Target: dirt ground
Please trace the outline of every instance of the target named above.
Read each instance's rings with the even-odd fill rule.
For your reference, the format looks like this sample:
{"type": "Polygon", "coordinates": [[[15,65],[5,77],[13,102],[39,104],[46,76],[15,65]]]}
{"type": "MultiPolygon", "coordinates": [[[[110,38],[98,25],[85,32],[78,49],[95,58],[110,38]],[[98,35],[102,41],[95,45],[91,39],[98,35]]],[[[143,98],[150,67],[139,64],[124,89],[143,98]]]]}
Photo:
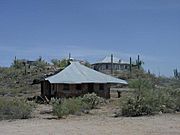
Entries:
{"type": "Polygon", "coordinates": [[[112,106],[106,106],[91,111],[90,114],[84,114],[80,116],[72,116],[74,115],[69,116],[65,119],[55,119],[55,117],[51,115],[51,107],[47,105],[39,105],[37,109],[34,114],[34,118],[30,119],[9,121],[5,120],[0,122],[0,135],[180,135],[180,114],[163,114],[154,116],[144,117],[122,117],[116,118],[112,117],[114,111],[112,106]]]}

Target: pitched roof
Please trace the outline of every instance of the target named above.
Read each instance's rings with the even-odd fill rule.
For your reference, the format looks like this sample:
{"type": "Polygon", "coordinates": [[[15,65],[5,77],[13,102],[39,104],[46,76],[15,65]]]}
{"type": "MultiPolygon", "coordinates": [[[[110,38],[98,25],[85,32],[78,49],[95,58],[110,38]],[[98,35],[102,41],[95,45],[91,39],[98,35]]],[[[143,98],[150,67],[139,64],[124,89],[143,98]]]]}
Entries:
{"type": "Polygon", "coordinates": [[[83,65],[78,62],[71,62],[71,64],[63,70],[57,74],[47,78],[44,79],[47,80],[51,83],[65,83],[70,84],[87,83],[111,83],[122,84],[126,84],[128,83],[124,80],[113,77],[96,71],[83,65]]]}
{"type": "Polygon", "coordinates": [[[121,61],[120,63],[123,64],[130,64],[130,62],[122,60],[121,61]]]}
{"type": "MultiPolygon", "coordinates": [[[[101,61],[97,63],[111,63],[111,57],[110,56],[107,56],[101,61]]],[[[121,60],[116,57],[113,57],[113,63],[120,63],[121,60]]]]}
{"type": "MultiPolygon", "coordinates": [[[[111,56],[107,56],[102,60],[95,63],[95,64],[98,63],[111,63],[111,56]]],[[[129,62],[124,61],[116,57],[113,57],[113,63],[118,63],[125,64],[129,64],[129,62]]]]}

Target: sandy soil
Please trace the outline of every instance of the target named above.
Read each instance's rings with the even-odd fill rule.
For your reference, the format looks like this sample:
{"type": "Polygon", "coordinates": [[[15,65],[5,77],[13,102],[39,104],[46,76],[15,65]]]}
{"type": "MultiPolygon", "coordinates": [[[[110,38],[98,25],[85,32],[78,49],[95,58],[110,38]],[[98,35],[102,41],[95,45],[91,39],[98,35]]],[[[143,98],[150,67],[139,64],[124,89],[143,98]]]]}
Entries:
{"type": "Polygon", "coordinates": [[[128,117],[122,117],[116,118],[112,117],[112,112],[111,108],[103,107],[100,109],[92,110],[91,114],[87,114],[80,116],[69,116],[65,119],[54,119],[51,114],[47,113],[50,112],[49,106],[39,106],[35,113],[35,118],[24,120],[6,121],[0,121],[0,135],[180,135],[180,114],[165,114],[153,116],[145,117],[139,117],[131,118],[133,117],[126,118],[128,117]]]}

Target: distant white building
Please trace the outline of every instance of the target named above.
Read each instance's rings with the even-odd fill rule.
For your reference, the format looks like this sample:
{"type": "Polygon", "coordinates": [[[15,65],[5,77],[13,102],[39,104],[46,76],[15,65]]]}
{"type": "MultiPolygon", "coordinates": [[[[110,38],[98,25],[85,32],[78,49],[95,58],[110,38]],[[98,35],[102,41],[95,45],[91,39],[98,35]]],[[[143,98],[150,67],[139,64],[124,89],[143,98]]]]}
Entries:
{"type": "Polygon", "coordinates": [[[117,57],[107,56],[102,60],[100,61],[93,64],[92,63],[92,68],[98,71],[106,73],[110,73],[112,71],[110,70],[117,71],[129,71],[130,67],[130,62],[123,61],[122,59],[118,59],[117,57]]]}

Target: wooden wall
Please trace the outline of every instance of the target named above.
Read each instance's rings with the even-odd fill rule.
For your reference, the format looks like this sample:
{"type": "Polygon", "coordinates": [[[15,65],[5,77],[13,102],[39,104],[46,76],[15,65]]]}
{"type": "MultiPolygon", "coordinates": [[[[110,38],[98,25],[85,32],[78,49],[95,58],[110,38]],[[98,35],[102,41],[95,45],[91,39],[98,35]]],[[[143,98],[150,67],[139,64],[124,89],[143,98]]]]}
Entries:
{"type": "Polygon", "coordinates": [[[49,100],[51,97],[51,87],[50,89],[51,83],[50,85],[49,81],[42,81],[41,84],[41,96],[46,96],[49,100]]]}
{"type": "MultiPolygon", "coordinates": [[[[91,67],[94,69],[98,71],[100,71],[104,73],[110,73],[111,69],[111,63],[97,63],[99,64],[95,64],[91,67]]],[[[129,71],[130,65],[131,64],[121,63],[113,63],[113,70],[116,71],[129,71]]]]}
{"type": "MultiPolygon", "coordinates": [[[[64,84],[51,84],[47,81],[45,81],[41,83],[41,95],[46,95],[48,97],[53,97],[64,98],[80,96],[88,93],[89,92],[88,87],[89,84],[79,84],[81,85],[81,89],[79,91],[76,87],[76,84],[69,84],[69,90],[64,90],[64,84]]],[[[102,85],[104,86],[104,89],[102,90],[100,90],[100,84],[92,84],[91,83],[93,90],[90,92],[94,92],[99,96],[105,98],[110,98],[110,86],[109,84],[101,84],[102,85]]]]}

